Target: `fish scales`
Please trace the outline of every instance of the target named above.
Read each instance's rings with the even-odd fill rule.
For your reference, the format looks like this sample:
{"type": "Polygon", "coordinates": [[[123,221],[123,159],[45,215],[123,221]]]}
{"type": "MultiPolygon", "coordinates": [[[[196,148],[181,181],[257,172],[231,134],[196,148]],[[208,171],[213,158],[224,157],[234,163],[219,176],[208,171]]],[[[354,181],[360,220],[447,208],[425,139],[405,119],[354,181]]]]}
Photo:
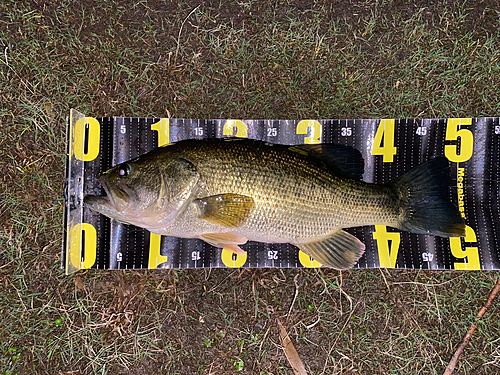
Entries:
{"type": "MultiPolygon", "coordinates": [[[[340,228],[376,223],[393,224],[397,221],[399,210],[387,195],[391,193],[386,187],[374,185],[368,185],[336,176],[326,169],[318,165],[312,165],[303,155],[290,151],[285,153],[272,147],[251,147],[247,144],[235,141],[220,144],[213,148],[197,147],[183,152],[199,171],[206,190],[200,192],[199,197],[227,193],[236,193],[254,198],[255,204],[251,214],[239,231],[254,240],[268,242],[306,242],[314,238],[324,237],[340,228]]],[[[225,228],[209,228],[213,230],[225,231],[225,228]]]]}

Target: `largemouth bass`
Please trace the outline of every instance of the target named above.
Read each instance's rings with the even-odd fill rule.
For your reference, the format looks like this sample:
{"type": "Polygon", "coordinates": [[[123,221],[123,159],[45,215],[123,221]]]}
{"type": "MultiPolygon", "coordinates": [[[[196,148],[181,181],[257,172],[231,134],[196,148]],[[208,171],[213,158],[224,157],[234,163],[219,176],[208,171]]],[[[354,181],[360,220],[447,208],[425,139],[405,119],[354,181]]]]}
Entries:
{"type": "Polygon", "coordinates": [[[327,144],[291,146],[270,144],[247,139],[228,138],[224,139],[187,140],[159,148],[132,161],[120,164],[101,174],[99,178],[107,196],[87,196],[84,201],[90,208],[116,220],[141,227],[158,234],[186,238],[197,238],[239,254],[245,253],[239,246],[249,241],[293,244],[322,264],[337,269],[350,269],[364,253],[365,245],[358,239],[342,229],[368,225],[385,225],[415,233],[451,237],[465,235],[465,225],[457,208],[448,199],[448,189],[450,182],[449,164],[446,158],[436,158],[418,166],[390,184],[379,185],[361,182],[364,164],[360,153],[349,147],[327,144]]]}

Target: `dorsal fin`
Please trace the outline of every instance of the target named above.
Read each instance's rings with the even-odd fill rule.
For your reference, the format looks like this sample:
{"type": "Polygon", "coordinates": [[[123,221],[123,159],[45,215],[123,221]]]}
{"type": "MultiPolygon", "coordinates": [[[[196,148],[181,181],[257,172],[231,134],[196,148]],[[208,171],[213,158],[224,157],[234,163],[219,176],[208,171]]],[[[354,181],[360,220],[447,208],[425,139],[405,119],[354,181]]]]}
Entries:
{"type": "Polygon", "coordinates": [[[308,144],[292,146],[288,149],[300,153],[304,152],[318,159],[330,170],[341,176],[352,179],[361,180],[364,172],[364,161],[360,151],[352,147],[348,146],[333,144],[308,144]]]}

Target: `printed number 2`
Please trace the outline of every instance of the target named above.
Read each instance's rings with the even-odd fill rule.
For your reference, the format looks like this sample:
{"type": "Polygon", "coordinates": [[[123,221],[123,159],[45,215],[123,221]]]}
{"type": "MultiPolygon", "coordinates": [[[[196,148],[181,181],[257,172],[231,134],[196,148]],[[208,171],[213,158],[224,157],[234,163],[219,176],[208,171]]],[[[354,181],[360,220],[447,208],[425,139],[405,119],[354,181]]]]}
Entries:
{"type": "MultiPolygon", "coordinates": [[[[461,238],[457,237],[450,237],[450,243],[451,253],[455,258],[462,259],[466,258],[466,262],[454,262],[454,268],[458,270],[481,270],[478,248],[476,247],[466,247],[464,252],[461,243],[461,238]]],[[[465,242],[472,243],[478,242],[474,230],[470,226],[466,226],[466,231],[465,242]]]]}
{"type": "Polygon", "coordinates": [[[316,120],[301,120],[297,125],[296,134],[310,134],[310,136],[304,138],[304,144],[317,144],[321,143],[322,126],[321,123],[316,120]]]}
{"type": "Polygon", "coordinates": [[[456,140],[460,139],[460,147],[457,145],[445,145],[445,156],[452,162],[464,162],[470,159],[473,154],[473,133],[467,129],[458,129],[459,127],[472,124],[472,118],[453,118],[447,120],[446,135],[445,140],[456,140]]]}
{"type": "Polygon", "coordinates": [[[371,152],[372,155],[383,155],[383,162],[393,162],[394,155],[397,153],[397,149],[394,145],[395,133],[395,119],[382,119],[379,124],[377,131],[375,135],[373,146],[371,152]]]}

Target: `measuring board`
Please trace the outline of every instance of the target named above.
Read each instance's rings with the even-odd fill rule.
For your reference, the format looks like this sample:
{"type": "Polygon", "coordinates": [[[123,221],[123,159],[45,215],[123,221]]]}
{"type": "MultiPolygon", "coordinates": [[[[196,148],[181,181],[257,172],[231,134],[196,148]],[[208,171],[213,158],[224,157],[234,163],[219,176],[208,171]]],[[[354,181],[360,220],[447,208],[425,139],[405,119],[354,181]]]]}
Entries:
{"type": "Polygon", "coordinates": [[[354,147],[360,151],[365,161],[363,180],[371,183],[382,184],[390,182],[424,161],[443,155],[450,161],[452,184],[449,188],[450,199],[459,209],[467,224],[465,238],[444,238],[428,235],[417,235],[380,225],[346,229],[366,244],[366,251],[354,268],[376,268],[486,270],[500,270],[500,201],[499,182],[500,160],[500,129],[499,118],[488,118],[336,120],[227,120],[111,117],[101,118],[87,117],[72,109],[68,121],[63,255],[63,266],[69,274],[81,269],[132,269],[230,267],[322,267],[319,263],[292,245],[249,242],[241,247],[248,252],[243,256],[210,245],[200,240],[161,236],[131,225],[119,223],[85,207],[82,199],[87,195],[103,195],[103,190],[97,179],[98,174],[118,164],[135,158],[160,146],[186,139],[233,137],[246,137],[272,143],[292,145],[303,144],[332,143],[354,147]]]}

